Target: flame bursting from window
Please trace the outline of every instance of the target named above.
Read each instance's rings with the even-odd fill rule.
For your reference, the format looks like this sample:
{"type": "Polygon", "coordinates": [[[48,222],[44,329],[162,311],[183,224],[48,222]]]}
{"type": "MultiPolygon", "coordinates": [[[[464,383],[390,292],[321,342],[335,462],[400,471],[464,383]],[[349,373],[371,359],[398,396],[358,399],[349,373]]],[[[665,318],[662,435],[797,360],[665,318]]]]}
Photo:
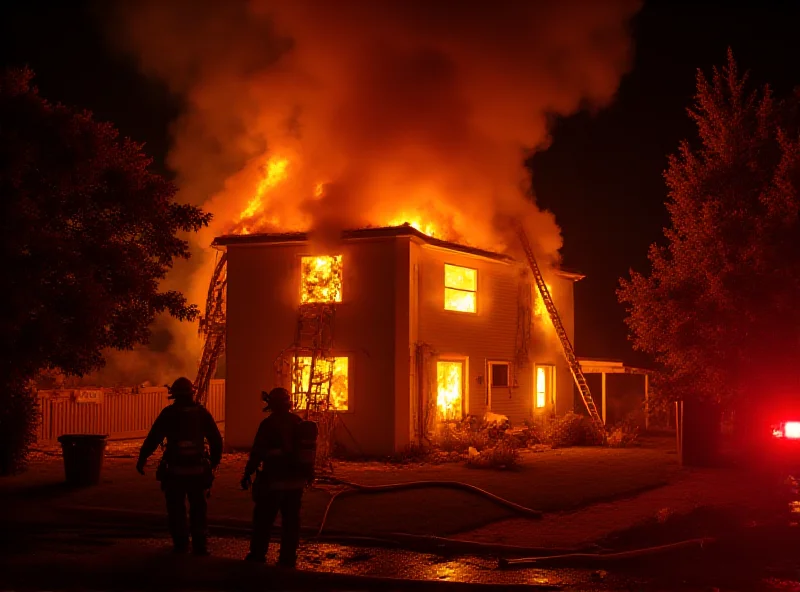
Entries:
{"type": "MultiPolygon", "coordinates": [[[[319,386],[318,390],[312,385],[312,397],[316,390],[321,401],[317,402],[321,409],[340,411],[348,411],[349,399],[348,383],[349,371],[348,357],[335,357],[332,363],[328,360],[318,358],[315,363],[314,376],[314,384],[319,386]]],[[[311,357],[298,357],[292,387],[296,408],[302,410],[307,407],[307,396],[311,371],[311,357]]]]}
{"type": "Polygon", "coordinates": [[[457,421],[462,419],[462,398],[463,370],[464,364],[460,361],[437,361],[437,407],[440,421],[457,421]]]}
{"type": "Polygon", "coordinates": [[[342,255],[335,256],[322,256],[302,257],[301,304],[342,302],[342,255]]]}

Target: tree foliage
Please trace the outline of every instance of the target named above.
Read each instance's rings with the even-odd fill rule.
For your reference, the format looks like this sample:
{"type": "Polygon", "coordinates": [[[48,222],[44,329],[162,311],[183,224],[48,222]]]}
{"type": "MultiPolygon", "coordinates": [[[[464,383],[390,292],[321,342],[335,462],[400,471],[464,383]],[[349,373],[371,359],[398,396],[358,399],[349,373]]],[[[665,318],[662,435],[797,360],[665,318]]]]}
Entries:
{"type": "Polygon", "coordinates": [[[698,71],[696,101],[688,113],[697,126],[700,143],[683,142],[669,161],[665,177],[669,192],[667,204],[671,225],[665,230],[666,246],[652,245],[648,254],[651,265],[649,276],[631,271],[629,280],[623,279],[617,295],[628,311],[627,321],[635,348],[653,355],[663,371],[655,386],[660,397],[670,400],[680,398],[732,402],[745,395],[753,396],[794,388],[797,383],[796,361],[800,352],[800,230],[798,223],[800,175],[800,137],[798,133],[798,94],[777,102],[769,87],[751,91],[747,74],[741,75],[730,51],[726,67],[714,70],[710,79],[698,71]]]}
{"type": "Polygon", "coordinates": [[[120,137],[112,124],[96,122],[90,114],[46,101],[31,84],[33,74],[28,70],[11,70],[0,75],[0,239],[4,282],[0,330],[3,336],[0,359],[0,389],[29,380],[42,370],[57,368],[66,374],[81,375],[101,367],[106,348],[129,349],[148,340],[150,323],[162,311],[180,319],[193,319],[199,311],[177,291],[159,291],[159,284],[177,258],[189,258],[188,243],[178,233],[195,231],[207,224],[211,216],[192,206],[175,203],[175,185],[150,170],[151,160],[144,154],[142,145],[120,137]]]}

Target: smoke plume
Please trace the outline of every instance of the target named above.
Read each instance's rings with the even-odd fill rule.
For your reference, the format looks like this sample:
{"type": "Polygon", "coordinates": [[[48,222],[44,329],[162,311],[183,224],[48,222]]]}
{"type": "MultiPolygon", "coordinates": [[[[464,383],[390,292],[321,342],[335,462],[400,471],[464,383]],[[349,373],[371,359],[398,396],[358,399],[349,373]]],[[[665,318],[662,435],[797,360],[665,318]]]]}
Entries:
{"type": "MultiPolygon", "coordinates": [[[[169,280],[202,304],[214,255],[207,248],[214,236],[225,233],[316,229],[322,231],[408,222],[439,237],[495,250],[504,250],[503,222],[510,217],[524,221],[537,250],[545,259],[556,260],[562,237],[553,216],[536,208],[522,162],[529,153],[548,146],[548,117],[602,106],[611,100],[631,60],[630,19],[638,9],[640,0],[472,0],[292,0],[258,1],[139,0],[119,5],[109,20],[110,39],[136,59],[143,72],[161,80],[185,102],[183,113],[172,129],[174,144],[167,163],[176,173],[182,200],[201,205],[215,214],[211,227],[196,237],[194,262],[177,270],[169,280]]],[[[199,352],[193,327],[175,333],[174,347],[188,348],[191,365],[199,352]]]]}

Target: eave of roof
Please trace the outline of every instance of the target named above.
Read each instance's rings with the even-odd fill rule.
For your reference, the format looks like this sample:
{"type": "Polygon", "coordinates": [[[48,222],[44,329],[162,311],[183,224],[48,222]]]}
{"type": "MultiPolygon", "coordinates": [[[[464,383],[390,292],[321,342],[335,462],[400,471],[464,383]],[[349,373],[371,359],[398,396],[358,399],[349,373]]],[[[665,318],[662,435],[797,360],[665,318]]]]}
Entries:
{"type": "MultiPolygon", "coordinates": [[[[501,261],[515,261],[511,256],[467,246],[431,237],[406,224],[400,226],[365,228],[343,231],[342,236],[343,240],[351,240],[375,238],[389,238],[403,236],[410,236],[415,237],[428,244],[452,250],[480,256],[501,261]]],[[[270,233],[235,235],[226,235],[218,237],[212,242],[212,247],[219,248],[236,245],[262,244],[299,243],[308,242],[308,234],[303,232],[296,232],[292,233],[270,233]]]]}
{"type": "MultiPolygon", "coordinates": [[[[407,224],[398,226],[366,228],[342,231],[342,239],[350,240],[407,236],[414,237],[426,244],[442,248],[505,262],[512,262],[516,261],[513,257],[503,254],[467,246],[435,238],[427,235],[407,224]]],[[[309,241],[307,232],[293,232],[291,233],[267,233],[224,235],[215,238],[211,246],[219,250],[225,250],[228,246],[245,245],[268,245],[302,243],[309,241]]],[[[563,270],[556,270],[557,275],[577,281],[586,277],[576,272],[563,270]]]]}

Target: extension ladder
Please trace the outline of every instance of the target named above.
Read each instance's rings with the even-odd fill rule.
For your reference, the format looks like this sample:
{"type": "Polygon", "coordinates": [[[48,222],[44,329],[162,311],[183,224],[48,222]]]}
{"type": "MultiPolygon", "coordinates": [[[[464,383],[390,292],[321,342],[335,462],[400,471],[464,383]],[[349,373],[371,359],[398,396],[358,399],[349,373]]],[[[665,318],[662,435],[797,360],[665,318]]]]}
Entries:
{"type": "Polygon", "coordinates": [[[227,254],[223,253],[221,257],[217,262],[211,279],[207,296],[205,314],[200,318],[199,332],[204,341],[202,354],[194,384],[196,402],[205,405],[207,401],[210,381],[216,372],[218,361],[225,351],[226,327],[227,254]]]}
{"type": "Polygon", "coordinates": [[[517,234],[526,256],[537,286],[561,344],[572,375],[580,393],[585,406],[594,425],[605,441],[605,426],[600,416],[572,345],[555,306],[535,257],[526,232],[521,224],[517,223],[517,234]]]}

